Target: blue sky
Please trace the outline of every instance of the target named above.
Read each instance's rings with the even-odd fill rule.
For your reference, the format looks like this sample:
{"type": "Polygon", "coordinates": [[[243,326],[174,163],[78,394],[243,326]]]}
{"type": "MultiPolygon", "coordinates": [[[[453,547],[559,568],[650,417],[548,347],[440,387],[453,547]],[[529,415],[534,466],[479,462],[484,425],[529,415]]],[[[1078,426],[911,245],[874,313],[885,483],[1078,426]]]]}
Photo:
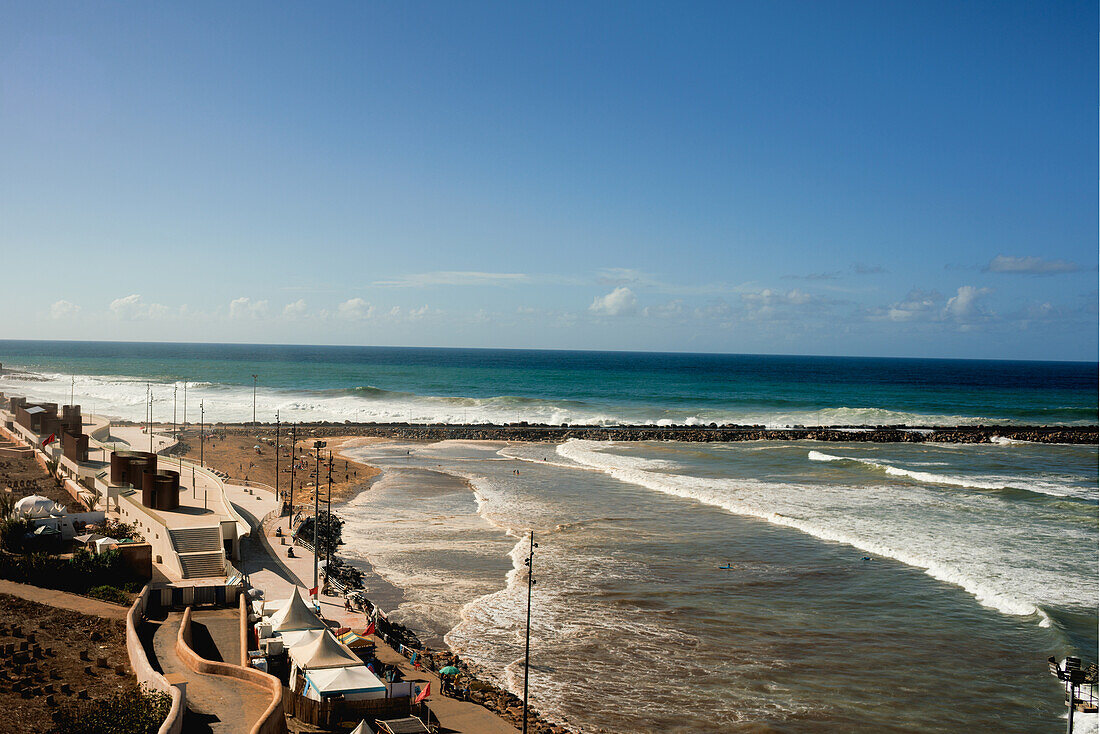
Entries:
{"type": "Polygon", "coordinates": [[[113,339],[655,350],[1093,360],[1097,355],[1097,7],[1095,3],[399,3],[323,4],[3,3],[0,30],[0,240],[6,295],[0,338],[113,339]]]}

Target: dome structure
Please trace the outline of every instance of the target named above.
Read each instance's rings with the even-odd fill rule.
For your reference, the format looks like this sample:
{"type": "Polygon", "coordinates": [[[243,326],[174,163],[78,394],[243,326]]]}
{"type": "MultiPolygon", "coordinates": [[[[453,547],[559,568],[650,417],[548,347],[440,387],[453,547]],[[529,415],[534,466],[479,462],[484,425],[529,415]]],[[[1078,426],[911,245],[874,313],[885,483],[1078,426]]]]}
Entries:
{"type": "Polygon", "coordinates": [[[49,498],[37,495],[31,495],[18,500],[15,504],[13,513],[14,517],[30,519],[44,518],[67,513],[66,509],[49,498]]]}

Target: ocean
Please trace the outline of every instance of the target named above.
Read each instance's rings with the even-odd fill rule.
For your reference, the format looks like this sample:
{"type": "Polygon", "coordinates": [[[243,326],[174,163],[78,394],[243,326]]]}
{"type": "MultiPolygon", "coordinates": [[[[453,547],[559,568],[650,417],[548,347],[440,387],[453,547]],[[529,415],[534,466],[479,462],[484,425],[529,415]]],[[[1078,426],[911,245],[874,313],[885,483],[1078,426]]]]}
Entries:
{"type": "MultiPolygon", "coordinates": [[[[1048,654],[1097,660],[1098,554],[1098,447],[1001,442],[979,445],[758,442],[700,444],[569,440],[559,445],[460,441],[368,444],[345,452],[385,470],[374,486],[337,510],[346,521],[343,556],[372,568],[405,592],[391,617],[412,626],[433,646],[448,645],[514,692],[521,687],[528,533],[535,533],[531,703],[548,717],[587,732],[792,731],[1049,732],[1065,726],[1060,688],[1045,668],[1048,654]]],[[[155,420],[171,422],[173,386],[179,419],[185,380],[191,422],[202,399],[207,421],[251,421],[253,373],[259,375],[256,402],[258,419],[380,421],[813,425],[1096,424],[1097,364],[419,349],[18,342],[0,342],[0,391],[67,403],[71,388],[86,410],[140,420],[148,382],[153,384],[155,420]]]]}

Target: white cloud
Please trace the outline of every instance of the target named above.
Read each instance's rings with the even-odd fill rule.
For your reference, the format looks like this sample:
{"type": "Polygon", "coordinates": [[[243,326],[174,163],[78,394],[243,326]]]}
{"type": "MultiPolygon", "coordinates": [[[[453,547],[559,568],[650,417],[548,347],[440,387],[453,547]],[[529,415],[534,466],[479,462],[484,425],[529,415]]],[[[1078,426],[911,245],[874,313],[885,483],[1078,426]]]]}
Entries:
{"type": "Polygon", "coordinates": [[[142,296],[138,294],[131,295],[113,300],[109,306],[110,311],[120,320],[136,320],[161,318],[169,314],[169,308],[158,303],[147,304],[142,300],[142,296]]]}
{"type": "Polygon", "coordinates": [[[79,306],[65,300],[59,300],[51,305],[49,312],[50,318],[57,320],[71,318],[78,314],[81,309],[79,306]]]}
{"type": "Polygon", "coordinates": [[[303,298],[296,301],[285,305],[283,311],[283,317],[287,319],[297,319],[305,316],[307,309],[307,305],[303,298]]]}
{"type": "Polygon", "coordinates": [[[992,292],[989,288],[979,288],[967,285],[959,287],[956,294],[948,300],[943,312],[945,317],[951,317],[957,320],[964,320],[972,318],[982,313],[978,303],[980,298],[992,292]]]}
{"type": "Polygon", "coordinates": [[[653,306],[648,306],[642,309],[642,316],[660,318],[674,318],[682,316],[684,312],[684,302],[680,299],[674,299],[666,303],[653,306]]]}
{"type": "Polygon", "coordinates": [[[625,286],[620,286],[604,296],[597,296],[588,309],[594,313],[611,316],[623,316],[635,313],[637,306],[637,300],[633,292],[625,286]]]}
{"type": "Polygon", "coordinates": [[[420,306],[422,307],[412,309],[409,313],[409,318],[413,320],[417,320],[422,318],[429,314],[431,311],[427,305],[420,306]]]}
{"type": "Polygon", "coordinates": [[[885,317],[894,322],[904,322],[926,320],[938,314],[939,304],[942,300],[942,295],[936,292],[927,292],[919,290],[911,290],[905,300],[893,304],[886,309],[884,313],[885,317]]]}
{"type": "Polygon", "coordinates": [[[388,280],[376,281],[373,285],[387,287],[419,287],[442,286],[472,286],[495,285],[499,286],[516,284],[528,281],[529,277],[525,274],[517,273],[498,273],[475,271],[435,271],[431,272],[411,274],[388,280]]]}
{"type": "Polygon", "coordinates": [[[229,315],[231,319],[253,319],[266,317],[268,313],[268,300],[262,300],[253,302],[249,297],[240,297],[230,302],[229,311],[229,315]]]}
{"type": "Polygon", "coordinates": [[[371,318],[374,313],[374,307],[362,299],[357,297],[343,302],[337,307],[337,315],[341,318],[352,320],[361,320],[371,318]]]}
{"type": "Polygon", "coordinates": [[[1075,272],[1081,269],[1078,264],[1062,260],[1046,260],[1037,256],[1017,257],[998,255],[984,268],[984,272],[1047,275],[1051,274],[1075,272]]]}

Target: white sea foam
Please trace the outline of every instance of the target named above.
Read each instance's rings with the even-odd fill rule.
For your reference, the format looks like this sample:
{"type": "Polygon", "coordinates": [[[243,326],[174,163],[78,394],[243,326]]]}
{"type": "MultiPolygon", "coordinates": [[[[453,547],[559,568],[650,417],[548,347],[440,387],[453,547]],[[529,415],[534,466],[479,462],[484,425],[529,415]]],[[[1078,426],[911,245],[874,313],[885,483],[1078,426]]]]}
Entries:
{"type": "Polygon", "coordinates": [[[1019,489],[1059,497],[1074,497],[1084,499],[1095,499],[1095,491],[1091,489],[1083,491],[1073,486],[1056,481],[1015,476],[993,475],[986,474],[984,479],[967,476],[944,474],[908,469],[884,462],[865,458],[840,456],[812,450],[807,454],[810,461],[843,463],[849,462],[871,468],[893,477],[902,477],[919,482],[986,490],[1019,489]]]}
{"type": "Polygon", "coordinates": [[[1027,445],[1032,443],[1032,442],[995,435],[990,437],[990,443],[997,445],[1007,446],[1016,445],[1027,445]]]}
{"type": "MultiPolygon", "coordinates": [[[[335,421],[496,424],[523,421],[531,423],[610,426],[627,424],[680,425],[739,424],[783,428],[792,426],[903,425],[961,425],[1000,422],[995,416],[930,415],[879,408],[840,407],[801,411],[753,411],[719,410],[677,411],[642,405],[608,406],[561,399],[508,396],[481,397],[419,395],[409,392],[381,390],[370,386],[348,390],[319,391],[259,389],[256,394],[256,414],[269,422],[278,410],[283,421],[335,421]]],[[[177,420],[183,420],[183,382],[154,381],[128,375],[76,375],[75,398],[87,411],[128,420],[142,420],[145,414],[146,386],[150,383],[154,397],[154,420],[168,422],[172,420],[174,386],[177,420]]],[[[253,387],[196,381],[187,383],[188,421],[197,422],[199,401],[203,401],[209,421],[243,422],[252,420],[253,387]]],[[[69,402],[72,375],[44,371],[0,375],[0,391],[53,402],[69,402]]]]}
{"type": "Polygon", "coordinates": [[[1050,620],[1039,606],[1045,604],[1086,605],[1096,598],[1094,585],[1080,580],[1089,573],[1049,559],[1052,552],[1040,538],[1022,537],[1010,514],[998,519],[993,501],[980,495],[966,498],[968,504],[948,513],[942,506],[950,498],[932,488],[853,488],[688,476],[645,470],[633,457],[607,453],[608,444],[573,439],[557,447],[561,456],[598,469],[620,480],[792,528],[820,538],[850,545],[879,557],[889,557],[924,570],[933,577],[965,589],[982,604],[1011,615],[1038,615],[1044,627],[1050,620]],[[976,511],[986,524],[975,524],[970,519],[976,511]]]}

